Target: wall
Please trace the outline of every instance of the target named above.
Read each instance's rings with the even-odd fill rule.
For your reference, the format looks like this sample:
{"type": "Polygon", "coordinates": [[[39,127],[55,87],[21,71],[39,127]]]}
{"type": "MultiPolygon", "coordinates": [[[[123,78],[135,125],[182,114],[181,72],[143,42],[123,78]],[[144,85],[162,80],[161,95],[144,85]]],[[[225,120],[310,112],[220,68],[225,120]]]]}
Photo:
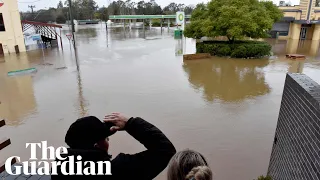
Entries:
{"type": "MultiPolygon", "coordinates": [[[[320,12],[317,11],[314,13],[313,19],[315,20],[319,20],[320,16],[320,12]]],[[[320,9],[318,10],[320,11],[320,9]]]]}
{"type": "Polygon", "coordinates": [[[306,39],[308,40],[312,40],[315,26],[314,24],[310,27],[308,27],[307,31],[307,35],[306,39]]]}
{"type": "Polygon", "coordinates": [[[290,34],[291,34],[290,38],[293,39],[300,39],[301,25],[302,24],[291,23],[290,34]]]}
{"type": "Polygon", "coordinates": [[[22,52],[26,51],[24,40],[24,36],[23,36],[21,24],[20,15],[18,8],[17,0],[3,0],[4,4],[0,9],[0,13],[2,13],[6,31],[2,32],[0,32],[0,42],[3,46],[4,53],[15,53],[15,45],[18,45],[19,47],[20,52],[22,52]]]}
{"type": "Polygon", "coordinates": [[[296,20],[300,20],[301,14],[301,12],[284,12],[284,17],[294,17],[295,19],[296,20]]]}
{"type": "Polygon", "coordinates": [[[300,0],[300,8],[302,11],[302,15],[301,19],[306,20],[307,19],[307,15],[309,7],[309,1],[311,0],[300,0]]]}
{"type": "Polygon", "coordinates": [[[277,126],[268,170],[268,174],[275,180],[283,179],[298,180],[304,179],[313,180],[320,179],[320,175],[319,171],[320,167],[320,92],[320,85],[315,82],[307,76],[303,74],[288,74],[285,83],[277,126]]]}
{"type": "Polygon", "coordinates": [[[300,10],[300,6],[298,5],[294,5],[296,6],[279,6],[277,7],[281,10],[300,10]]]}

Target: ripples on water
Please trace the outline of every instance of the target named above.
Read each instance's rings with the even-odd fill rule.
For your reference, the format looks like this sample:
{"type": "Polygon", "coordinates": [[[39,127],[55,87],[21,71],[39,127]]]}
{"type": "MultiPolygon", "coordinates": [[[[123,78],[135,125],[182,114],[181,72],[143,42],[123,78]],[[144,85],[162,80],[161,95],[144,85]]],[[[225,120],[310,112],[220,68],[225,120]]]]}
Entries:
{"type": "MultiPolygon", "coordinates": [[[[251,179],[266,173],[280,105],[285,76],[287,72],[305,73],[319,83],[319,42],[306,41],[302,42],[269,40],[273,46],[274,58],[255,60],[237,60],[226,58],[215,58],[196,61],[182,62],[182,53],[194,53],[196,44],[192,39],[176,40],[165,30],[162,36],[158,28],[146,32],[147,39],[143,39],[144,35],[141,31],[135,30],[123,32],[121,29],[105,31],[104,26],[96,26],[79,26],[77,30],[77,54],[72,50],[67,39],[63,40],[65,50],[54,49],[45,51],[45,58],[40,51],[32,51],[15,56],[11,55],[0,60],[0,115],[6,119],[8,126],[0,130],[1,134],[11,137],[12,145],[0,152],[1,157],[19,155],[25,161],[30,155],[29,150],[25,149],[25,143],[46,140],[53,146],[64,146],[64,136],[67,129],[74,120],[85,115],[94,115],[101,118],[107,113],[117,111],[133,116],[141,116],[163,130],[176,146],[178,150],[189,148],[197,150],[204,154],[208,159],[217,179],[223,180],[234,179],[251,179]],[[7,71],[36,67],[39,72],[29,76],[6,77],[7,71]],[[285,53],[302,53],[308,55],[307,61],[293,61],[284,59],[285,53]],[[52,64],[44,67],[43,63],[52,64]]],[[[111,153],[115,156],[118,152],[133,153],[143,150],[143,147],[122,131],[111,138],[111,153]]],[[[63,30],[63,36],[68,33],[67,25],[63,30]]],[[[157,179],[165,179],[164,171],[157,179]]]]}

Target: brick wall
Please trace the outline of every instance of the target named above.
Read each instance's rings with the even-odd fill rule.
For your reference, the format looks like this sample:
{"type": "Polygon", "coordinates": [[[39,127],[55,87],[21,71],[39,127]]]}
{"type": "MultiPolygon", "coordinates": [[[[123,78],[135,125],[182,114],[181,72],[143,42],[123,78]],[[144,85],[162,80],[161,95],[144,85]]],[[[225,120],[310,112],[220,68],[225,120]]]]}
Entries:
{"type": "Polygon", "coordinates": [[[277,126],[268,171],[268,175],[270,175],[273,180],[280,180],[284,179],[293,180],[300,180],[304,179],[309,180],[320,180],[320,108],[319,104],[320,100],[320,86],[306,75],[300,74],[288,74],[286,78],[283,94],[277,126]]]}

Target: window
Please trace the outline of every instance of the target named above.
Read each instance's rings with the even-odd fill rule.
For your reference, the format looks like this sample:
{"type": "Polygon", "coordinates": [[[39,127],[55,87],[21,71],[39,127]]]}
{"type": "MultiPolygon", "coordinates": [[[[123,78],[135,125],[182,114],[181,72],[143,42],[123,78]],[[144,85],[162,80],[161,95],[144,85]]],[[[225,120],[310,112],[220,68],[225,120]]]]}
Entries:
{"type": "Polygon", "coordinates": [[[5,27],[3,19],[2,13],[0,13],[0,31],[5,31],[5,27]]]}

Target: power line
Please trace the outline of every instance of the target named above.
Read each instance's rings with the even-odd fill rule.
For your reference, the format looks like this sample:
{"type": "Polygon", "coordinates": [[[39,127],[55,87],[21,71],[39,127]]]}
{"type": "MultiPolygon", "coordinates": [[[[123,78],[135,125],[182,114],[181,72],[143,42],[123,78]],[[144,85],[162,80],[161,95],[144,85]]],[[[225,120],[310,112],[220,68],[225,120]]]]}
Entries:
{"type": "Polygon", "coordinates": [[[18,1],[18,3],[33,3],[38,2],[43,0],[36,0],[34,1],[26,2],[22,2],[18,1]]]}
{"type": "Polygon", "coordinates": [[[36,7],[34,5],[30,5],[32,6],[28,5],[29,9],[30,7],[33,15],[33,9],[36,7]]]}

